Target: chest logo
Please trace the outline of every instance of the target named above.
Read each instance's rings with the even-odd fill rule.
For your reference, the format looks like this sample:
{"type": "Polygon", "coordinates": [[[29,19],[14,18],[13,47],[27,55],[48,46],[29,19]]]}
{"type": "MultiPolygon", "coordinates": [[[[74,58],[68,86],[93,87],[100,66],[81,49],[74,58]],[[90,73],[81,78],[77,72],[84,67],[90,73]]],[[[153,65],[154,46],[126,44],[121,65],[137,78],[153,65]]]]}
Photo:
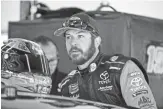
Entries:
{"type": "Polygon", "coordinates": [[[107,71],[104,71],[104,72],[100,74],[100,78],[103,80],[107,80],[109,77],[109,75],[107,71]]]}
{"type": "Polygon", "coordinates": [[[91,65],[90,63],[90,67],[89,71],[91,72],[95,71],[97,67],[96,63],[92,63],[91,65]]]}

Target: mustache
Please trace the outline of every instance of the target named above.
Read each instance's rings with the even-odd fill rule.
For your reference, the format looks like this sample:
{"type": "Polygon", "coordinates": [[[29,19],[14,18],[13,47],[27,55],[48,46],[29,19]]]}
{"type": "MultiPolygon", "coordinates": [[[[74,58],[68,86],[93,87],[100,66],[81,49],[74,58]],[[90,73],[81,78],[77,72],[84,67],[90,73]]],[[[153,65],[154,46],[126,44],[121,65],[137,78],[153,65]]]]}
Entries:
{"type": "Polygon", "coordinates": [[[75,46],[71,48],[69,52],[71,53],[72,52],[75,50],[76,51],[82,52],[83,51],[79,48],[75,46]]]}

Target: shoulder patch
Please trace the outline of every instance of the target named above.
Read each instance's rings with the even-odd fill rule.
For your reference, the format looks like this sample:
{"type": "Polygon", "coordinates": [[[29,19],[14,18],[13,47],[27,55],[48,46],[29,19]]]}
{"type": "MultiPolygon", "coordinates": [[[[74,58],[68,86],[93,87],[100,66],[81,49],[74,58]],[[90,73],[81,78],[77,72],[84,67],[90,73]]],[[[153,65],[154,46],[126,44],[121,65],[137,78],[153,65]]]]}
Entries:
{"type": "Polygon", "coordinates": [[[130,58],[120,54],[117,54],[110,57],[110,62],[115,63],[113,62],[117,63],[121,63],[125,64],[129,59],[130,61],[130,58]]]}
{"type": "Polygon", "coordinates": [[[119,56],[113,56],[110,58],[110,62],[111,60],[112,62],[117,60],[119,56]]]}

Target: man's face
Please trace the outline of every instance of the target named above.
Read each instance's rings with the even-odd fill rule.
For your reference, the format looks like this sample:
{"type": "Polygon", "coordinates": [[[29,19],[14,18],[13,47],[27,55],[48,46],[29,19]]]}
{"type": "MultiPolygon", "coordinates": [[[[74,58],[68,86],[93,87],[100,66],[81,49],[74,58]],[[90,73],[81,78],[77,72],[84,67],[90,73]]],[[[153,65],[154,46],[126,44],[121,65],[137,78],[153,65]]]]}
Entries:
{"type": "Polygon", "coordinates": [[[70,58],[73,62],[74,63],[78,65],[82,65],[83,64],[91,58],[95,52],[95,50],[94,41],[90,32],[82,30],[69,30],[65,32],[66,45],[67,51],[70,58]]]}
{"type": "Polygon", "coordinates": [[[58,54],[56,47],[53,43],[49,42],[45,45],[41,44],[39,42],[39,44],[45,53],[46,56],[48,60],[50,71],[51,74],[55,72],[56,68],[57,68],[58,60],[57,54],[58,54]]]}

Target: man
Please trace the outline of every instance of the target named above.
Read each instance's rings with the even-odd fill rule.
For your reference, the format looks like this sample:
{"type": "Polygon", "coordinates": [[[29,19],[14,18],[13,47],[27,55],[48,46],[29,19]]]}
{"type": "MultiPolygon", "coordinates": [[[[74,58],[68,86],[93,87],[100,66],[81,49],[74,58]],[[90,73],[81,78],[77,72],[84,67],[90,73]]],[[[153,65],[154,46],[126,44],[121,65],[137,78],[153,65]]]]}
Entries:
{"type": "Polygon", "coordinates": [[[52,81],[52,88],[50,93],[56,95],[58,95],[59,94],[57,90],[58,86],[58,85],[66,75],[67,74],[61,73],[63,72],[58,71],[57,67],[59,59],[58,54],[58,50],[56,44],[49,38],[45,36],[39,36],[35,38],[34,41],[40,45],[43,50],[44,51],[49,63],[49,65],[52,81]]]}
{"type": "Polygon", "coordinates": [[[53,33],[58,36],[64,35],[66,43],[66,48],[69,56],[73,63],[77,64],[77,69],[68,74],[68,75],[59,85],[58,91],[62,93],[63,96],[66,96],[79,98],[106,103],[123,106],[131,106],[140,108],[145,109],[150,109],[148,108],[156,109],[156,103],[150,88],[148,84],[148,79],[147,75],[145,71],[141,65],[136,59],[119,55],[108,56],[101,53],[100,52],[101,38],[97,29],[95,20],[89,16],[83,13],[79,13],[74,15],[67,20],[63,25],[64,26],[53,33]]]}

